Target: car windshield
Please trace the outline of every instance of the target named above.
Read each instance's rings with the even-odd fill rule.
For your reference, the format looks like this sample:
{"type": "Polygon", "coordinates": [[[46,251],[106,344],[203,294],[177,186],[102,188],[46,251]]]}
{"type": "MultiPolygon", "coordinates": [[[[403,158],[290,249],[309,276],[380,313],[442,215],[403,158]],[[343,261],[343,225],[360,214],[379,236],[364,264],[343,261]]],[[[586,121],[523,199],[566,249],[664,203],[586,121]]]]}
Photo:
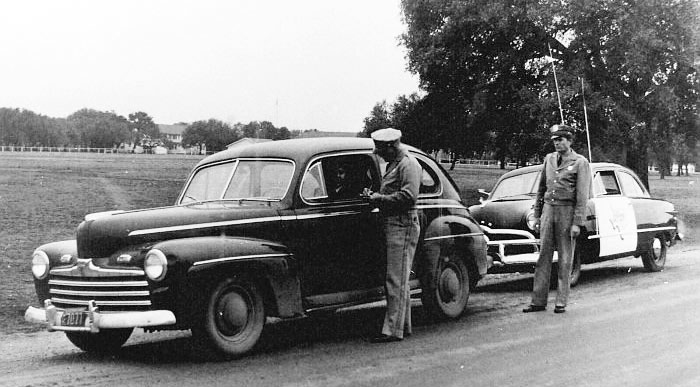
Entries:
{"type": "Polygon", "coordinates": [[[537,178],[539,175],[539,171],[533,171],[535,172],[526,173],[517,175],[504,179],[495,187],[491,194],[491,200],[505,199],[525,195],[531,195],[536,194],[536,186],[537,178]]]}
{"type": "Polygon", "coordinates": [[[284,197],[290,185],[294,169],[294,165],[291,161],[255,159],[257,160],[239,160],[205,167],[198,170],[191,179],[181,198],[180,204],[218,200],[246,200],[277,201],[284,197]]]}

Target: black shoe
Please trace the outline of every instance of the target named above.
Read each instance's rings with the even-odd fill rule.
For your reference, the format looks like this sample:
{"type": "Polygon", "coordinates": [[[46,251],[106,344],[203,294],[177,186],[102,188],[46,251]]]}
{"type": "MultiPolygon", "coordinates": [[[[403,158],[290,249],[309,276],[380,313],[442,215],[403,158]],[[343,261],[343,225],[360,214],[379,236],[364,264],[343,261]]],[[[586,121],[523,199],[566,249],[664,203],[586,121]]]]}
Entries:
{"type": "Polygon", "coordinates": [[[555,306],[554,313],[565,313],[565,306],[555,306]]]}
{"type": "Polygon", "coordinates": [[[529,305],[528,307],[523,309],[522,312],[525,313],[536,312],[545,311],[546,309],[546,307],[545,306],[533,305],[529,305]]]}
{"type": "Polygon", "coordinates": [[[381,335],[374,337],[373,336],[370,340],[371,343],[386,343],[400,341],[404,339],[394,336],[393,336],[381,334],[381,335]]]}

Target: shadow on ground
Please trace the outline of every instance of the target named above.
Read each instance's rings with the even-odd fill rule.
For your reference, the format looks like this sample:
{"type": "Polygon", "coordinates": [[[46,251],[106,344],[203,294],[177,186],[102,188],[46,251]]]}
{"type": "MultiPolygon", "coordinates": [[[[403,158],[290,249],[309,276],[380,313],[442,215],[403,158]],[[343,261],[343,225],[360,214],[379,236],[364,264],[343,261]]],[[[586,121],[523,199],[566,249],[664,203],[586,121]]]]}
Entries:
{"type": "MultiPolygon", "coordinates": [[[[254,351],[244,358],[251,360],[257,356],[296,351],[322,343],[343,343],[361,340],[366,341],[380,331],[384,314],[384,308],[379,306],[340,311],[336,313],[315,314],[307,318],[288,321],[280,321],[266,325],[260,341],[254,351]]],[[[106,355],[92,354],[80,352],[53,357],[54,362],[79,362],[89,364],[98,364],[117,361],[151,364],[174,364],[193,363],[216,360],[194,350],[188,331],[176,334],[165,334],[157,333],[150,337],[145,335],[147,341],[125,346],[118,353],[106,355]]],[[[477,288],[474,294],[480,304],[469,307],[466,318],[471,318],[493,312],[500,308],[513,308],[515,305],[499,306],[495,299],[508,299],[510,294],[515,298],[527,296],[532,288],[533,274],[513,274],[506,277],[491,278],[487,276],[477,288]],[[495,302],[490,305],[490,298],[495,302]]],[[[648,274],[641,264],[637,266],[584,266],[579,284],[581,286],[603,286],[602,282],[617,282],[624,277],[629,281],[630,276],[635,277],[648,274]]],[[[438,322],[431,320],[419,304],[412,309],[413,323],[414,327],[449,324],[454,321],[438,322]]]]}

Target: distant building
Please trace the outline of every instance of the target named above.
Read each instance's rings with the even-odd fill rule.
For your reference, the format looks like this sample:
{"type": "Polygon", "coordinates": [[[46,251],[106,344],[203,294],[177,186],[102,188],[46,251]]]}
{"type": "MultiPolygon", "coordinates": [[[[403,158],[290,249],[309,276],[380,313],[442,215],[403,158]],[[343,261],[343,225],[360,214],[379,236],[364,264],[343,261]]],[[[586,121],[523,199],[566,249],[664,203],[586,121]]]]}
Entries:
{"type": "Polygon", "coordinates": [[[173,144],[170,150],[179,151],[184,151],[184,148],[182,146],[182,135],[187,126],[187,125],[178,124],[170,125],[162,124],[158,124],[159,132],[164,136],[163,140],[167,140],[173,144]]]}
{"type": "Polygon", "coordinates": [[[226,148],[229,149],[247,145],[258,143],[273,141],[270,139],[264,139],[254,138],[244,137],[232,143],[227,145],[226,148]]]}

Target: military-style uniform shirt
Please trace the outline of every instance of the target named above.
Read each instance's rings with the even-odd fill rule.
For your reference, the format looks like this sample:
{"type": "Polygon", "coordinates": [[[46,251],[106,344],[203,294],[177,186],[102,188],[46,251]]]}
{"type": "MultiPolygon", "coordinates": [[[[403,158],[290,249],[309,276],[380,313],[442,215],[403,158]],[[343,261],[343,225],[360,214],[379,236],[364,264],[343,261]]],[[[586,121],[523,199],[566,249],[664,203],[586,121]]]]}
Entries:
{"type": "Polygon", "coordinates": [[[382,179],[379,193],[381,196],[376,205],[387,215],[392,215],[412,209],[417,201],[421,178],[422,169],[417,160],[406,152],[403,148],[399,148],[398,154],[395,160],[387,164],[386,171],[382,179]]]}
{"type": "Polygon", "coordinates": [[[585,214],[587,201],[591,196],[591,170],[587,159],[570,149],[568,155],[562,157],[558,166],[559,152],[550,153],[546,156],[541,175],[535,205],[535,216],[540,218],[544,204],[559,206],[574,206],[574,214],[573,225],[582,226],[585,222],[585,214]]]}

